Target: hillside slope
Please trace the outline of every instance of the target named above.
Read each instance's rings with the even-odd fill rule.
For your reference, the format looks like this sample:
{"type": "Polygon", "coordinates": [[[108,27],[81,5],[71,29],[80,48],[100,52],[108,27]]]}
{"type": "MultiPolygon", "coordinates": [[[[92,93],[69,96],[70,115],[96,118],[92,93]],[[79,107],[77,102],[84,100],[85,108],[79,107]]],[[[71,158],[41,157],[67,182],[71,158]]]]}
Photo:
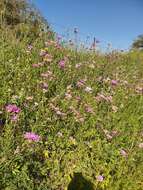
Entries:
{"type": "MultiPolygon", "coordinates": [[[[76,173],[80,173],[86,179],[92,183],[94,187],[88,189],[109,190],[143,190],[143,179],[142,175],[143,167],[143,95],[143,85],[142,81],[143,75],[143,54],[138,52],[122,53],[116,52],[106,55],[102,55],[95,53],[79,53],[61,47],[59,43],[55,41],[44,41],[42,37],[38,37],[30,46],[25,39],[20,41],[14,37],[12,33],[8,31],[2,34],[0,45],[0,147],[1,153],[0,166],[0,177],[1,181],[0,185],[2,190],[14,190],[18,189],[29,190],[60,190],[70,189],[71,180],[76,173]]],[[[83,189],[82,184],[82,180],[78,180],[78,189],[83,189]]]]}

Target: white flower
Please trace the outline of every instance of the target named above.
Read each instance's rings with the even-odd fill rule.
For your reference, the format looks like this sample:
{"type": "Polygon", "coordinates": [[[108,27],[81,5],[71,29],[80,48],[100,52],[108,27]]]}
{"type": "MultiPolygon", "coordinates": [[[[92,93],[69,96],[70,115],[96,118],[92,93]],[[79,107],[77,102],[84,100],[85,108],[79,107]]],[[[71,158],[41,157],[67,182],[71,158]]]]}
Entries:
{"type": "Polygon", "coordinates": [[[91,87],[87,87],[86,86],[85,91],[91,93],[92,92],[92,88],[91,87]]]}

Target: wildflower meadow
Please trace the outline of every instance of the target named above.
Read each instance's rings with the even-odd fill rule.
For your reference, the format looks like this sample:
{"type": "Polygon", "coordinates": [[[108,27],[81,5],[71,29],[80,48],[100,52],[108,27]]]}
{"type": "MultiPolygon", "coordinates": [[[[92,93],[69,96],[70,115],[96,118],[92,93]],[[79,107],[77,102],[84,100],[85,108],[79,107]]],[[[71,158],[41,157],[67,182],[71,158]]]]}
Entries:
{"type": "Polygon", "coordinates": [[[62,46],[59,40],[39,35],[34,41],[29,41],[26,37],[21,40],[17,39],[14,30],[8,28],[1,31],[0,46],[0,189],[3,190],[101,190],[143,190],[143,55],[142,51],[113,51],[109,53],[102,53],[94,51],[79,51],[62,46]]]}

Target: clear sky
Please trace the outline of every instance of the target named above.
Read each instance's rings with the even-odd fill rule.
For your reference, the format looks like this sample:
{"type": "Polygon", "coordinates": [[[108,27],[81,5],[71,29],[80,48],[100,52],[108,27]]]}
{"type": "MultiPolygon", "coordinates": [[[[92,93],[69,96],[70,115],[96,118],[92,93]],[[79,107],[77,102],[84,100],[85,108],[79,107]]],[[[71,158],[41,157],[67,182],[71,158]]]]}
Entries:
{"type": "Polygon", "coordinates": [[[126,49],[130,46],[132,42],[139,34],[143,34],[143,0],[33,0],[33,3],[38,7],[42,14],[51,24],[56,32],[60,34],[68,35],[68,29],[71,33],[72,28],[76,27],[79,29],[79,33],[81,40],[85,40],[89,35],[92,40],[94,36],[100,41],[103,46],[108,43],[112,43],[113,47],[121,49],[126,49]]]}

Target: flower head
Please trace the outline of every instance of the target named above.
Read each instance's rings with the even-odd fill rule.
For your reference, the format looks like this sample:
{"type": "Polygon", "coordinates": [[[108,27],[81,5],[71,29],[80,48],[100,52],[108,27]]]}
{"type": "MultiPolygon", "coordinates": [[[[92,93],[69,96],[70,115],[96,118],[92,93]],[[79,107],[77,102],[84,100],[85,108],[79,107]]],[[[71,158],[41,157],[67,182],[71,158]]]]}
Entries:
{"type": "Polygon", "coordinates": [[[76,84],[78,88],[79,87],[83,87],[85,84],[85,80],[82,80],[82,79],[76,82],[78,83],[76,84]]]}
{"type": "Polygon", "coordinates": [[[8,104],[10,105],[6,106],[6,111],[10,113],[18,113],[22,110],[14,104],[8,104]]]}
{"type": "Polygon", "coordinates": [[[114,86],[116,86],[118,84],[117,80],[111,80],[111,84],[114,86]]]}
{"type": "Polygon", "coordinates": [[[92,92],[92,88],[87,86],[85,89],[85,91],[91,93],[92,92]]]}
{"type": "Polygon", "coordinates": [[[59,65],[60,68],[63,69],[65,68],[65,60],[61,60],[58,65],[59,65]]]}
{"type": "Polygon", "coordinates": [[[99,175],[96,177],[97,181],[102,182],[104,179],[105,178],[101,175],[99,175]]]}
{"type": "Polygon", "coordinates": [[[24,134],[24,138],[30,141],[33,141],[38,142],[40,140],[40,136],[32,132],[27,132],[24,134]]]}
{"type": "Polygon", "coordinates": [[[45,82],[41,82],[40,84],[42,89],[46,89],[47,91],[48,87],[48,84],[45,82]]]}
{"type": "Polygon", "coordinates": [[[18,115],[17,114],[13,114],[11,117],[11,121],[16,122],[18,119],[18,115]]]}
{"type": "Polygon", "coordinates": [[[26,52],[29,53],[32,51],[33,47],[32,45],[28,45],[26,52]]]}
{"type": "Polygon", "coordinates": [[[93,113],[93,109],[88,105],[85,105],[85,111],[88,113],[93,113]]]}
{"type": "Polygon", "coordinates": [[[125,150],[121,149],[120,152],[120,153],[123,157],[127,157],[128,154],[127,153],[125,150]]]}

